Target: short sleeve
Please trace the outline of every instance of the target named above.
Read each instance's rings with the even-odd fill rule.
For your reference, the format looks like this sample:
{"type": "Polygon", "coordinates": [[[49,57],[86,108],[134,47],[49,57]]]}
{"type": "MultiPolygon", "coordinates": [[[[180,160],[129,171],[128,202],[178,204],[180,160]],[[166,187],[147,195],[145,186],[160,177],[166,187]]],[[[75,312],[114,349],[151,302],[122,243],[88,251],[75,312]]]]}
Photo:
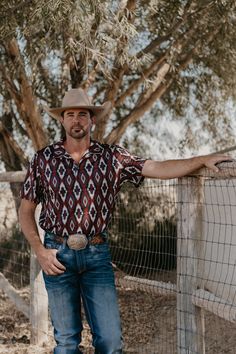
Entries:
{"type": "Polygon", "coordinates": [[[118,160],[122,167],[120,173],[120,185],[121,185],[126,182],[130,182],[133,184],[137,187],[139,186],[144,179],[144,176],[142,176],[142,171],[144,164],[147,159],[144,159],[140,157],[133,155],[127,150],[124,148],[116,145],[115,148],[115,156],[117,160],[118,160]]]}
{"type": "Polygon", "coordinates": [[[26,199],[38,204],[40,203],[42,195],[41,190],[40,176],[38,172],[38,154],[36,153],[30,163],[26,174],[25,180],[23,184],[21,189],[20,196],[22,199],[26,199]]]}

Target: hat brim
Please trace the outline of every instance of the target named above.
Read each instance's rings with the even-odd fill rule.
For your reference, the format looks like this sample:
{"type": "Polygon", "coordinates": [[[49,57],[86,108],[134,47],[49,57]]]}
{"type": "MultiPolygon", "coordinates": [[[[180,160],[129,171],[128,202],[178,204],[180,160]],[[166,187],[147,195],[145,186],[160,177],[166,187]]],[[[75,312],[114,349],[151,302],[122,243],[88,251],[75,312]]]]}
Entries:
{"type": "Polygon", "coordinates": [[[49,108],[49,107],[44,105],[42,106],[45,111],[52,117],[60,121],[61,117],[61,113],[66,110],[73,109],[78,109],[78,108],[91,110],[98,119],[103,118],[101,117],[106,116],[111,108],[111,103],[112,102],[108,101],[103,104],[104,105],[98,106],[85,106],[81,105],[77,106],[68,106],[57,108],[49,108]]]}

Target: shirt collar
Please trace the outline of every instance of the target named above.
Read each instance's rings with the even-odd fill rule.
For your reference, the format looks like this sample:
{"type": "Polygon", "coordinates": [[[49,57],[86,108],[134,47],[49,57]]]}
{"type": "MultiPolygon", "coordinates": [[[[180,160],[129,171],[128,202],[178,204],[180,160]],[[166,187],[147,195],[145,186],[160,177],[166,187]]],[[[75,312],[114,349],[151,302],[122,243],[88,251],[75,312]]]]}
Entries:
{"type": "MultiPolygon", "coordinates": [[[[64,142],[64,140],[60,140],[60,141],[54,144],[54,151],[55,157],[61,158],[62,157],[67,157],[71,158],[70,156],[65,149],[63,144],[64,142]]],[[[102,154],[104,149],[100,143],[96,141],[92,140],[91,141],[88,151],[84,154],[87,156],[88,155],[96,154],[100,155],[102,154]]]]}

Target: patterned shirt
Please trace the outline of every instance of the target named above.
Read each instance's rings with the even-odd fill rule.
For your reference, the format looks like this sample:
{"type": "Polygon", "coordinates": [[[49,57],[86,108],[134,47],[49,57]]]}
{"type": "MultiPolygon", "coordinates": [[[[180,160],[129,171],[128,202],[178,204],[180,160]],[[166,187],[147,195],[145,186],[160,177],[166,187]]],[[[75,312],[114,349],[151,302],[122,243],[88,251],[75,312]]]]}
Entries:
{"type": "Polygon", "coordinates": [[[145,160],[132,155],[125,149],[117,145],[113,145],[101,144],[94,141],[78,163],[74,161],[64,148],[63,141],[61,141],[44,148],[35,154],[29,166],[21,192],[21,197],[36,203],[42,203],[42,208],[39,223],[43,230],[62,236],[78,233],[83,233],[90,237],[100,233],[107,228],[115,203],[117,195],[123,183],[129,181],[138,187],[143,179],[141,173],[145,160]]]}

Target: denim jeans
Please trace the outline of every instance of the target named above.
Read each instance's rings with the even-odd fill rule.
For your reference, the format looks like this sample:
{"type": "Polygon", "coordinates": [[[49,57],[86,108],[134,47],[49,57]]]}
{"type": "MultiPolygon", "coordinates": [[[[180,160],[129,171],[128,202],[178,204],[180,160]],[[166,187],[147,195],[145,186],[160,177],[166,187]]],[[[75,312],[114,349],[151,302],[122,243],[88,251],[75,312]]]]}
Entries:
{"type": "Polygon", "coordinates": [[[95,349],[95,354],[117,354],[122,353],[122,338],[119,312],[113,272],[109,248],[107,243],[95,245],[89,245],[83,250],[76,251],[69,249],[66,243],[60,244],[54,241],[52,234],[46,233],[44,243],[46,248],[55,248],[58,250],[57,255],[58,260],[67,268],[63,274],[54,276],[44,274],[44,278],[49,300],[49,305],[52,322],[54,329],[54,336],[57,344],[54,350],[54,354],[80,354],[82,353],[78,346],[81,341],[82,324],[81,315],[81,298],[88,323],[90,327],[93,339],[93,345],[95,349]]]}

